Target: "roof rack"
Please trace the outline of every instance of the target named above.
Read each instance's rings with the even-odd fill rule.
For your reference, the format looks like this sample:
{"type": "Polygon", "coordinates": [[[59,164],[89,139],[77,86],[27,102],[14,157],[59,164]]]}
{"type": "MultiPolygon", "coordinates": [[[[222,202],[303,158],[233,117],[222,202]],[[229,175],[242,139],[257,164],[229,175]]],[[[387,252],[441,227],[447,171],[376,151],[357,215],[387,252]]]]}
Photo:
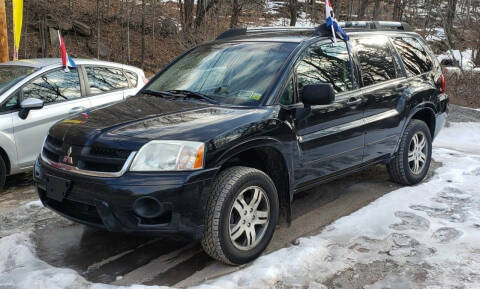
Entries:
{"type": "Polygon", "coordinates": [[[357,29],[361,30],[365,29],[374,30],[387,30],[394,29],[392,30],[412,31],[412,30],[409,24],[405,22],[383,21],[348,21],[344,22],[339,22],[340,26],[345,29],[357,29]]]}
{"type": "Polygon", "coordinates": [[[314,31],[314,27],[298,27],[282,26],[277,27],[263,27],[241,28],[234,28],[227,30],[219,35],[216,39],[217,40],[238,36],[246,35],[250,33],[264,33],[287,32],[310,32],[314,31]]]}
{"type": "MultiPolygon", "coordinates": [[[[246,35],[250,33],[264,33],[287,32],[312,32],[312,36],[327,36],[331,35],[331,30],[326,28],[325,21],[316,27],[291,27],[287,26],[275,27],[264,27],[242,28],[234,28],[227,30],[219,35],[216,39],[217,40],[239,36],[246,35]]],[[[346,22],[339,22],[339,25],[343,28],[348,31],[379,30],[393,30],[412,31],[408,23],[403,22],[383,21],[348,21],[346,22]]]]}

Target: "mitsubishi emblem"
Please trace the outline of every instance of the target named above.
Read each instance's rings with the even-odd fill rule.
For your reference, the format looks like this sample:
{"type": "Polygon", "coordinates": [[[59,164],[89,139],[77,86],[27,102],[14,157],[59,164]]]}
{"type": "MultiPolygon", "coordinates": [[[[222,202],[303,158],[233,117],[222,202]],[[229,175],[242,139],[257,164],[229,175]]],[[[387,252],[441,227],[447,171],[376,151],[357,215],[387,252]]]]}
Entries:
{"type": "Polygon", "coordinates": [[[63,162],[68,164],[73,165],[73,158],[71,157],[72,151],[72,147],[70,146],[67,151],[67,153],[65,157],[64,155],[63,162]]]}

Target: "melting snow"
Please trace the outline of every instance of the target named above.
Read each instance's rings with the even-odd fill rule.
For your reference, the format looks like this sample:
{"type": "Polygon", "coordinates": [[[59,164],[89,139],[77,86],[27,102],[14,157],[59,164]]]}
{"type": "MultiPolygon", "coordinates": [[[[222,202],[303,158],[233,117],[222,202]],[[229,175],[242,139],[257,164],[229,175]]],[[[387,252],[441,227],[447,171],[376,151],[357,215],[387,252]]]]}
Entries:
{"type": "MultiPolygon", "coordinates": [[[[194,288],[200,289],[215,288],[277,288],[282,287],[323,288],[334,286],[348,288],[355,286],[370,288],[449,288],[453,287],[480,288],[480,162],[480,123],[456,123],[443,130],[435,142],[434,159],[442,164],[431,179],[413,187],[405,187],[387,194],[352,214],[336,221],[317,235],[300,239],[297,245],[288,247],[263,256],[244,269],[205,283],[194,288]]],[[[117,288],[110,285],[92,284],[72,270],[52,267],[36,257],[30,229],[0,238],[0,287],[15,288],[85,288],[96,289],[117,288]]],[[[166,288],[136,285],[126,288],[166,288]]],[[[29,203],[23,207],[35,208],[39,204],[29,203]]]]}

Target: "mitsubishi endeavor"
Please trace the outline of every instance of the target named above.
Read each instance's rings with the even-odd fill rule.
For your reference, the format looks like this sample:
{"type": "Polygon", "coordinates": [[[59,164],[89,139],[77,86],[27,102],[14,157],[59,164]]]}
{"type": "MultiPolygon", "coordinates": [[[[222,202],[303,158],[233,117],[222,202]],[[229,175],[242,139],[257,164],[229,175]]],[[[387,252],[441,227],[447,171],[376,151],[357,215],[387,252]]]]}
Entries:
{"type": "Polygon", "coordinates": [[[410,31],[408,24],[393,22],[348,22],[341,24],[350,37],[349,41],[334,41],[325,25],[314,28],[260,28],[227,30],[214,41],[202,44],[181,55],[160,72],[135,96],[124,102],[62,121],[51,128],[35,166],[34,179],[39,196],[45,206],[74,221],[116,232],[159,235],[180,234],[201,241],[204,250],[214,258],[228,264],[243,264],[259,256],[271,240],[281,212],[290,223],[292,198],[296,193],[377,164],[385,164],[393,182],[412,186],[424,180],[430,165],[433,139],[444,124],[448,107],[444,78],[439,64],[432,52],[419,35],[410,31]]]}

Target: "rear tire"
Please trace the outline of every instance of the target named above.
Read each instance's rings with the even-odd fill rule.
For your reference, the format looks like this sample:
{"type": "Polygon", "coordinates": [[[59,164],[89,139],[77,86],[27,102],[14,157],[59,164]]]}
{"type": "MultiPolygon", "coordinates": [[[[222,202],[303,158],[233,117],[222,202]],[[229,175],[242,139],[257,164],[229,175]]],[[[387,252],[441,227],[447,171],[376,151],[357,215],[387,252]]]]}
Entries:
{"type": "Polygon", "coordinates": [[[268,175],[258,169],[237,166],[226,169],[220,173],[213,184],[211,193],[207,202],[205,217],[205,228],[202,240],[202,246],[206,253],[218,260],[227,264],[237,265],[247,263],[261,255],[271,240],[278,220],[279,206],[278,194],[274,184],[268,175]]]}
{"type": "Polygon", "coordinates": [[[6,178],[6,174],[7,172],[5,162],[1,156],[0,157],[0,191],[3,191],[5,184],[6,178]]]}
{"type": "Polygon", "coordinates": [[[425,122],[416,119],[412,119],[405,130],[402,136],[397,154],[390,162],[387,166],[388,171],[391,178],[394,182],[405,185],[414,185],[422,181],[425,177],[428,171],[431,162],[432,146],[432,140],[429,128],[425,122]]]}

